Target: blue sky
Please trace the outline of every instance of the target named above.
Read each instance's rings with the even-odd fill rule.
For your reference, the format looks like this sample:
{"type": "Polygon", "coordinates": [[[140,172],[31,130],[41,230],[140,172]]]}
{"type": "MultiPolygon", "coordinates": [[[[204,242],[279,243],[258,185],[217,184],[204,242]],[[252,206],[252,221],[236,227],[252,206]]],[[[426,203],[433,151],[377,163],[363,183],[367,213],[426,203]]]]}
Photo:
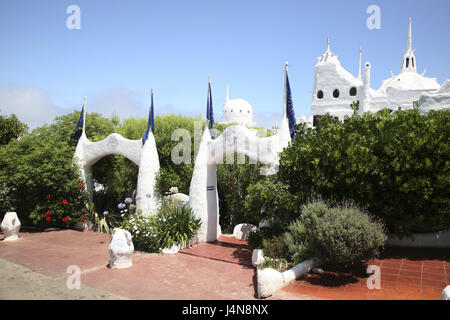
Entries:
{"type": "Polygon", "coordinates": [[[413,42],[420,74],[426,67],[428,76],[437,78],[440,84],[450,77],[450,40],[450,0],[409,1],[391,0],[294,1],[234,0],[151,1],[49,0],[0,0],[0,109],[3,114],[15,113],[33,127],[52,120],[55,115],[81,109],[83,97],[87,95],[89,112],[99,112],[107,116],[116,111],[121,118],[132,116],[146,117],[151,87],[155,89],[155,114],[174,113],[192,116],[204,114],[206,107],[207,79],[211,74],[214,109],[217,121],[221,119],[225,99],[226,83],[230,84],[230,98],[244,98],[252,104],[257,124],[268,127],[274,126],[282,111],[284,61],[290,61],[289,74],[296,116],[309,115],[316,60],[326,49],[326,37],[330,36],[332,50],[339,58],[343,67],[353,74],[357,75],[359,46],[363,46],[363,60],[372,62],[372,87],[378,90],[382,80],[390,77],[390,71],[398,73],[406,44],[409,16],[413,21],[413,42]],[[79,5],[81,12],[81,30],[70,30],[66,27],[67,7],[72,4],[79,5]],[[381,29],[369,30],[365,24],[369,16],[366,12],[367,6],[379,5],[381,12],[381,29]]]}

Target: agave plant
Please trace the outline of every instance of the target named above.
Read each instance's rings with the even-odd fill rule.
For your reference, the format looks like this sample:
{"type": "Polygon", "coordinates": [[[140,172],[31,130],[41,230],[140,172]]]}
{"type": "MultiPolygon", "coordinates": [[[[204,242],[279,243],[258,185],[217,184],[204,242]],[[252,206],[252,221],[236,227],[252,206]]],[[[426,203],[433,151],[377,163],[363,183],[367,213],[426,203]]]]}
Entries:
{"type": "Polygon", "coordinates": [[[201,225],[201,219],[195,217],[190,207],[186,205],[175,204],[171,201],[164,202],[160,211],[157,217],[157,227],[159,232],[160,248],[170,248],[175,244],[179,245],[188,244],[191,239],[195,236],[201,225]]]}

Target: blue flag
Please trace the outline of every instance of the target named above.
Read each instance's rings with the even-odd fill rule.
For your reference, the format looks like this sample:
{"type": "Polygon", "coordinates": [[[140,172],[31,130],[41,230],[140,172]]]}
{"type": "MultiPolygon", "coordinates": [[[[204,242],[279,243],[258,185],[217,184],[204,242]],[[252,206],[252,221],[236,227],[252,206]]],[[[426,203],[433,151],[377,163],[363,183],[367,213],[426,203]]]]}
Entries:
{"type": "Polygon", "coordinates": [[[295,137],[295,131],[296,121],[291,92],[288,75],[286,68],[285,91],[286,90],[285,95],[286,93],[286,108],[287,116],[289,123],[289,127],[291,138],[293,141],[295,137]]]}
{"type": "Polygon", "coordinates": [[[153,96],[153,89],[151,92],[151,106],[149,112],[148,123],[147,128],[142,139],[143,145],[144,145],[148,138],[148,135],[151,127],[152,133],[154,130],[154,115],[153,96]]]}
{"type": "Polygon", "coordinates": [[[72,135],[71,134],[71,139],[78,141],[81,136],[83,130],[84,118],[84,104],[83,106],[79,119],[72,135]]]}
{"type": "Polygon", "coordinates": [[[214,134],[213,136],[212,130],[214,122],[213,106],[212,101],[211,89],[210,82],[208,82],[208,89],[207,108],[207,113],[208,127],[210,130],[212,139],[214,139],[214,134]]]}

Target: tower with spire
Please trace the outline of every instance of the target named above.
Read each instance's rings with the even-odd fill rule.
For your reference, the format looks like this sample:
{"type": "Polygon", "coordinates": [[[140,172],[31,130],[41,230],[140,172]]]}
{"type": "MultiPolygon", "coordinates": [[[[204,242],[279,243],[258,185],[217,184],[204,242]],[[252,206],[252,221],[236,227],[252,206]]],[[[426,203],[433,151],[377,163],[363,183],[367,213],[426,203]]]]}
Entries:
{"type": "Polygon", "coordinates": [[[417,64],[415,54],[414,55],[415,50],[412,49],[412,25],[411,18],[409,18],[409,25],[407,43],[407,48],[402,61],[402,66],[400,72],[400,73],[407,72],[417,72],[417,64]]]}
{"type": "Polygon", "coordinates": [[[353,102],[360,101],[359,115],[368,112],[377,112],[383,109],[393,110],[404,109],[412,109],[415,101],[419,101],[422,96],[438,91],[441,87],[436,78],[430,78],[418,73],[417,62],[412,43],[412,19],[409,17],[407,44],[399,74],[395,76],[391,71],[391,76],[382,82],[381,87],[376,90],[372,89],[370,80],[371,66],[370,62],[365,62],[363,68],[362,59],[362,48],[359,49],[358,75],[355,77],[342,67],[337,56],[330,50],[330,37],[327,37],[327,48],[324,54],[317,58],[312,99],[311,111],[313,119],[320,115],[329,114],[343,120],[345,116],[351,116],[354,112],[350,106],[353,102]]]}

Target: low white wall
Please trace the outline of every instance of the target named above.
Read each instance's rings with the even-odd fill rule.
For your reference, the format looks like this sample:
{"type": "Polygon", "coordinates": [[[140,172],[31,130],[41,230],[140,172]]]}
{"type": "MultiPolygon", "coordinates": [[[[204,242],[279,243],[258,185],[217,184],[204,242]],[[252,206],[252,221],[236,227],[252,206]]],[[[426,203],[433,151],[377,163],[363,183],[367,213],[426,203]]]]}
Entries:
{"type": "Polygon", "coordinates": [[[450,230],[432,233],[414,234],[413,233],[412,237],[406,237],[400,238],[399,236],[393,235],[389,237],[386,243],[386,246],[410,247],[421,248],[450,248],[450,230]]]}

